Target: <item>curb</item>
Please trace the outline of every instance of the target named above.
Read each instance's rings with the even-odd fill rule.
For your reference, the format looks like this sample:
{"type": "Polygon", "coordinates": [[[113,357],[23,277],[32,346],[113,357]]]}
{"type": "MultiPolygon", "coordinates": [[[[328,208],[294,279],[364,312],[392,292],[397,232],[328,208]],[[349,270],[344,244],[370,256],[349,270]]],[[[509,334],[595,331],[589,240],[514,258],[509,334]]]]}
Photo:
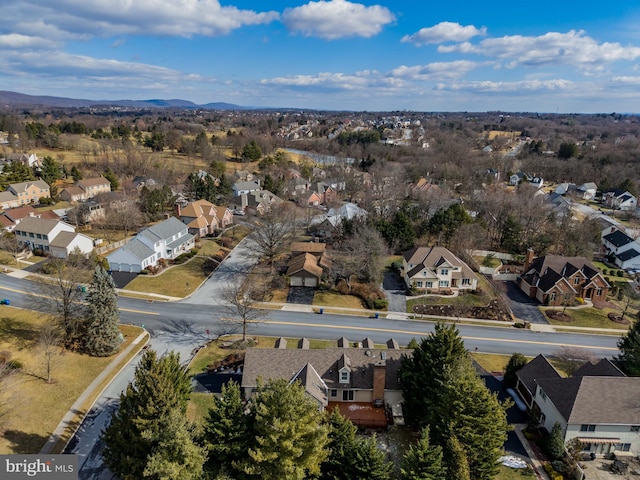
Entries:
{"type": "MultiPolygon", "coordinates": [[[[118,363],[135,348],[141,343],[142,339],[146,336],[147,340],[141,348],[150,341],[150,335],[146,330],[136,337],[126,349],[119,353],[115,359],[99,374],[76,400],[65,415],[40,451],[39,454],[50,454],[69,426],[76,416],[73,412],[78,410],[89,395],[94,392],[97,387],[107,376],[112,374],[113,370],[118,363]]],[[[68,440],[64,446],[65,448],[75,435],[77,431],[83,423],[86,417],[91,411],[95,403],[117,375],[129,365],[128,362],[112,375],[111,381],[108,382],[97,395],[74,429],[68,440]]]]}

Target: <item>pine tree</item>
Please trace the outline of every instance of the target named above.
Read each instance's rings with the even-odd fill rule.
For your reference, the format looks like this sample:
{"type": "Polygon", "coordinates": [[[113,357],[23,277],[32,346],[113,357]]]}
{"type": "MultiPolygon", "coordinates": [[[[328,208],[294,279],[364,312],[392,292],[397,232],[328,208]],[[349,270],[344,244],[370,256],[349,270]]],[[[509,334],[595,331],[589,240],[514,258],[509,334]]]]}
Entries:
{"type": "Polygon", "coordinates": [[[447,480],[471,480],[471,475],[465,451],[455,435],[452,435],[446,443],[446,453],[444,457],[446,461],[447,480]]]}
{"type": "Polygon", "coordinates": [[[555,422],[555,423],[547,439],[545,447],[548,454],[554,460],[559,460],[563,458],[565,451],[564,440],[561,426],[559,422],[555,422]]]}
{"type": "Polygon", "coordinates": [[[121,395],[119,408],[113,413],[110,424],[102,433],[102,440],[105,446],[102,453],[105,463],[113,473],[125,480],[138,480],[143,477],[150,455],[155,454],[160,437],[149,432],[159,432],[172,414],[177,414],[184,417],[191,389],[190,379],[185,369],[180,363],[179,355],[172,352],[159,358],[154,350],[146,350],[135,371],[133,380],[121,395]]]}
{"type": "Polygon", "coordinates": [[[514,353],[510,358],[505,368],[503,383],[506,388],[512,388],[516,386],[517,381],[516,372],[528,363],[526,357],[520,353],[514,353]]]}
{"type": "Polygon", "coordinates": [[[245,407],[242,402],[240,388],[238,384],[232,381],[222,387],[221,396],[213,396],[213,405],[209,410],[208,416],[204,428],[204,442],[208,449],[207,471],[218,473],[222,471],[232,471],[245,456],[248,448],[249,436],[245,407]]]}
{"type": "Polygon", "coordinates": [[[435,331],[422,340],[418,348],[414,349],[412,356],[403,357],[398,375],[401,380],[404,400],[403,410],[408,423],[418,427],[431,425],[433,434],[433,425],[446,418],[446,403],[437,401],[444,390],[447,372],[462,362],[468,362],[468,355],[463,342],[455,326],[438,323],[435,327],[435,331]],[[437,407],[443,407],[445,412],[439,411],[437,407]]]}
{"type": "Polygon", "coordinates": [[[635,321],[627,333],[619,339],[617,345],[621,353],[616,358],[619,366],[627,375],[634,376],[640,376],[640,321],[635,321]]]}
{"type": "Polygon", "coordinates": [[[98,265],[95,269],[86,297],[87,304],[85,318],[84,348],[92,356],[108,356],[117,352],[122,341],[122,335],[118,327],[119,321],[119,312],[115,284],[111,276],[102,266],[98,265]]]}
{"type": "Polygon", "coordinates": [[[328,447],[330,451],[328,458],[321,466],[320,480],[365,479],[381,480],[388,479],[391,466],[386,460],[384,453],[377,448],[375,439],[361,440],[356,437],[357,427],[336,409],[327,415],[326,422],[330,425],[328,447]]]}
{"type": "Polygon", "coordinates": [[[158,422],[158,426],[142,432],[142,438],[153,445],[152,451],[147,458],[143,473],[144,477],[156,480],[198,480],[203,478],[203,465],[206,459],[206,448],[198,445],[194,440],[193,425],[189,424],[181,413],[175,410],[158,422]]]}
{"type": "Polygon", "coordinates": [[[243,469],[246,474],[266,480],[299,480],[319,474],[321,463],[327,458],[328,427],[321,422],[322,417],[317,404],[305,392],[304,388],[298,383],[290,383],[285,380],[276,380],[264,386],[260,386],[252,399],[250,417],[250,424],[255,438],[254,443],[248,451],[248,458],[243,464],[243,469]]]}
{"type": "Polygon", "coordinates": [[[429,428],[427,427],[421,430],[419,439],[417,444],[410,446],[403,459],[401,471],[401,476],[402,480],[446,480],[446,468],[443,463],[443,454],[442,447],[430,444],[429,435],[429,428]]]}

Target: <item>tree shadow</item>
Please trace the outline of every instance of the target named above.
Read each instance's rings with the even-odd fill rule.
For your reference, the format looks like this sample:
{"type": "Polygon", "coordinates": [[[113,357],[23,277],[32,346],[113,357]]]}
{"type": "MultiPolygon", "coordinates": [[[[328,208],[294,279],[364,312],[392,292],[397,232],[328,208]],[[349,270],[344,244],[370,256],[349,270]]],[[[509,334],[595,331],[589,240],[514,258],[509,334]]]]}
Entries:
{"type": "Polygon", "coordinates": [[[2,437],[10,442],[10,448],[13,453],[26,454],[37,454],[48,439],[48,437],[32,433],[29,433],[11,429],[3,432],[2,437]]]}
{"type": "Polygon", "coordinates": [[[2,317],[0,320],[0,341],[4,341],[12,343],[19,349],[29,348],[37,340],[38,333],[31,324],[10,318],[2,317]]]}

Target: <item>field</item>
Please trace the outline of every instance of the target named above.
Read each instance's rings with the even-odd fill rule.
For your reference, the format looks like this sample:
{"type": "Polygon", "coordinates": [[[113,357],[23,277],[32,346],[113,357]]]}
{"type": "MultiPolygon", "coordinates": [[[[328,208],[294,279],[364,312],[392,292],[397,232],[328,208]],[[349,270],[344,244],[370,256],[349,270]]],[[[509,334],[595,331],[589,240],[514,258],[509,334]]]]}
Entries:
{"type": "MultiPolygon", "coordinates": [[[[52,383],[47,383],[44,356],[38,345],[38,329],[48,320],[45,316],[34,312],[4,306],[0,316],[0,352],[8,352],[12,360],[19,362],[23,365],[22,369],[10,377],[3,387],[0,395],[8,407],[8,414],[1,419],[4,425],[3,433],[0,437],[0,453],[37,453],[74,402],[104,368],[111,363],[113,357],[97,358],[66,351],[62,351],[52,357],[52,383]]],[[[141,331],[138,327],[122,326],[121,329],[125,337],[124,349],[141,331]]],[[[83,414],[88,405],[78,414],[83,414]]]]}

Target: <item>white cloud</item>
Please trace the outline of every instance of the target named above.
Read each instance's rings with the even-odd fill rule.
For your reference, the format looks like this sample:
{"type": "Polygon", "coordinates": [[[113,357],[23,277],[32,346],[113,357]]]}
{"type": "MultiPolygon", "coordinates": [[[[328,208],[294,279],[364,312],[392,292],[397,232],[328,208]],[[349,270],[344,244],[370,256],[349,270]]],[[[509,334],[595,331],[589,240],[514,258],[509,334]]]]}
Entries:
{"type": "Polygon", "coordinates": [[[408,79],[423,80],[440,80],[460,78],[470,71],[484,65],[484,64],[466,60],[459,60],[450,62],[436,62],[425,65],[407,66],[403,65],[392,70],[391,75],[408,79]]]}
{"type": "Polygon", "coordinates": [[[375,5],[368,7],[364,5],[343,0],[324,1],[310,2],[299,7],[288,8],[284,11],[282,19],[286,27],[293,33],[300,33],[305,36],[315,36],[330,40],[342,38],[359,36],[368,38],[376,35],[381,32],[384,26],[395,21],[395,16],[386,7],[375,5]]]}
{"type": "Polygon", "coordinates": [[[451,84],[445,84],[441,83],[435,86],[435,90],[454,91],[466,91],[480,93],[529,93],[536,92],[561,92],[573,90],[576,86],[574,82],[562,79],[553,79],[551,80],[527,80],[511,82],[489,81],[485,81],[463,82],[451,84]]]}
{"type": "Polygon", "coordinates": [[[619,76],[612,78],[612,82],[617,84],[626,85],[640,85],[640,77],[636,76],[619,76]]]}
{"type": "Polygon", "coordinates": [[[442,22],[432,27],[423,28],[414,34],[404,36],[401,41],[413,43],[418,46],[426,44],[431,44],[449,42],[462,42],[470,39],[476,36],[483,36],[487,33],[485,26],[479,29],[472,25],[463,26],[458,23],[452,22],[442,22]]]}
{"type": "Polygon", "coordinates": [[[609,42],[599,43],[594,39],[586,35],[584,31],[572,30],[566,33],[551,32],[538,36],[526,36],[516,35],[485,39],[475,46],[467,42],[451,46],[439,46],[438,51],[442,53],[458,52],[463,53],[474,53],[496,58],[507,62],[507,66],[511,68],[521,65],[528,66],[555,65],[569,65],[584,68],[593,68],[600,69],[602,64],[612,63],[621,60],[632,60],[640,58],[640,48],[633,46],[624,46],[615,42],[609,42]]]}
{"type": "Polygon", "coordinates": [[[12,34],[0,35],[0,49],[6,48],[11,49],[51,48],[52,46],[50,41],[41,37],[25,35],[14,33],[12,34]]]}
{"type": "Polygon", "coordinates": [[[272,11],[259,13],[251,10],[242,10],[232,6],[221,6],[219,0],[113,0],[109,2],[78,0],[26,0],[22,2],[9,0],[9,5],[3,5],[3,15],[0,21],[0,27],[23,33],[33,30],[34,24],[16,22],[15,19],[42,18],[42,23],[51,28],[74,35],[109,36],[127,34],[141,34],[163,36],[169,35],[187,37],[195,35],[214,36],[224,35],[242,26],[268,23],[279,18],[279,13],[272,11]]]}

